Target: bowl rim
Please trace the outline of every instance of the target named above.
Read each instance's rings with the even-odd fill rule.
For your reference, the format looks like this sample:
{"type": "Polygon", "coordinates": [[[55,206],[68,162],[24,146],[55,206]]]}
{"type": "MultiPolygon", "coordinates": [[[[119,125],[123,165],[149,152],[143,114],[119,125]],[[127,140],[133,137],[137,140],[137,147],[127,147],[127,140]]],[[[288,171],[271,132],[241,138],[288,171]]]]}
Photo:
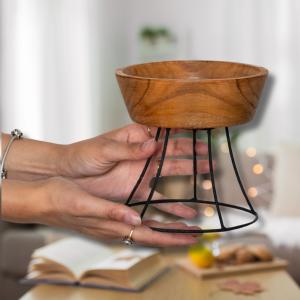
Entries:
{"type": "Polygon", "coordinates": [[[117,68],[115,72],[116,76],[120,76],[125,78],[129,78],[141,80],[169,81],[178,82],[215,82],[222,81],[220,82],[231,80],[247,79],[267,76],[269,72],[266,68],[261,66],[250,64],[242,63],[234,61],[210,60],[167,60],[163,61],[157,61],[134,64],[119,68],[117,68]],[[140,76],[128,74],[124,72],[125,68],[134,67],[146,65],[165,63],[175,63],[177,62],[195,62],[218,63],[233,64],[240,65],[250,67],[257,70],[257,73],[252,75],[238,76],[222,78],[170,78],[148,77],[140,76]]]}

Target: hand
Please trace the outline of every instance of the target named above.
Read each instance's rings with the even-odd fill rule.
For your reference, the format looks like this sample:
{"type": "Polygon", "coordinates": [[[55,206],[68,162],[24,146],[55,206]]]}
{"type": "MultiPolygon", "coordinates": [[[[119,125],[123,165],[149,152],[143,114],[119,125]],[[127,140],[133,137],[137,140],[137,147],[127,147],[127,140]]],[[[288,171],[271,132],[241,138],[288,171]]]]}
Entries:
{"type": "Polygon", "coordinates": [[[148,245],[163,246],[188,245],[197,242],[196,237],[191,235],[162,233],[151,230],[148,226],[170,227],[181,229],[199,229],[198,227],[190,226],[180,223],[161,224],[153,221],[146,221],[141,224],[141,220],[137,212],[123,204],[117,203],[99,198],[91,195],[69,180],[57,177],[38,181],[26,182],[11,180],[5,180],[3,183],[3,195],[2,215],[4,220],[22,223],[39,223],[54,226],[62,227],[75,230],[98,239],[111,240],[115,239],[119,240],[128,235],[133,225],[136,226],[132,238],[136,243],[148,245]]]}
{"type": "MultiPolygon", "coordinates": [[[[61,175],[69,177],[87,191],[96,196],[108,199],[125,201],[130,193],[140,174],[145,164],[147,158],[158,153],[161,149],[162,143],[150,138],[146,126],[134,124],[105,134],[92,139],[83,141],[66,146],[63,156],[62,164],[60,168],[61,175]]],[[[192,164],[191,160],[183,159],[166,159],[162,171],[162,176],[181,175],[185,175],[192,174],[192,164]]],[[[177,157],[192,154],[192,141],[188,138],[169,139],[167,151],[167,157],[177,157]]],[[[195,210],[182,204],[177,203],[156,205],[158,208],[184,218],[193,218],[196,214],[195,210]]],[[[145,177],[135,196],[138,199],[145,199],[150,191],[149,186],[149,182],[156,172],[157,168],[156,160],[152,160],[145,177]]],[[[207,147],[201,141],[197,141],[196,150],[198,155],[207,153],[207,147]]],[[[203,160],[198,160],[198,173],[204,172],[208,171],[208,162],[203,160]]],[[[155,192],[153,199],[158,199],[163,197],[157,192],[155,192]]],[[[154,136],[156,132],[156,128],[151,128],[152,135],[154,136]]]]}

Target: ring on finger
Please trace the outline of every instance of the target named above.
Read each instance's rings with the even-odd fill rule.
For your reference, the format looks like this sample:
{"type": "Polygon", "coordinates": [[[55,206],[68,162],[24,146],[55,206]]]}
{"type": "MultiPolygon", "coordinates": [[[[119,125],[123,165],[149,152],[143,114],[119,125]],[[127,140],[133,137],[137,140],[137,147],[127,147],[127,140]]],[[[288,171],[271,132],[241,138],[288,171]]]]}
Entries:
{"type": "Polygon", "coordinates": [[[133,226],[128,236],[125,236],[122,241],[123,241],[124,244],[128,245],[132,245],[134,241],[133,241],[132,237],[135,227],[133,226]]]}

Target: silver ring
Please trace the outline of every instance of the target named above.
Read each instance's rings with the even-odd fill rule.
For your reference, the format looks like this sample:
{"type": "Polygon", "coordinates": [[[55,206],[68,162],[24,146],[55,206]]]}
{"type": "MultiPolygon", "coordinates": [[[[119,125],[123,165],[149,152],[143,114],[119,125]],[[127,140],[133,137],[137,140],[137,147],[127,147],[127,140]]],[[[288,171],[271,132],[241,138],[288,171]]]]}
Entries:
{"type": "Polygon", "coordinates": [[[130,232],[129,235],[124,237],[122,241],[123,243],[127,245],[131,245],[133,244],[133,240],[132,237],[135,227],[133,227],[130,232]]]}

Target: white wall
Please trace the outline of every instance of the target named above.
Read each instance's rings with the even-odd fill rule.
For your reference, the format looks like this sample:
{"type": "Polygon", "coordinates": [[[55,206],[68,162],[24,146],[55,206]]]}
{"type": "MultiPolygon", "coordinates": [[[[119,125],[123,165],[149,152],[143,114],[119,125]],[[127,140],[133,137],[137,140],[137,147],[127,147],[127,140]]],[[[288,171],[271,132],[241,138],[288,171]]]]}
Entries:
{"type": "Polygon", "coordinates": [[[265,96],[262,100],[257,116],[241,140],[241,145],[245,147],[253,145],[262,150],[273,150],[281,141],[291,141],[300,144],[300,127],[298,123],[300,108],[300,86],[298,78],[298,71],[300,67],[300,0],[294,0],[197,0],[162,0],[133,0],[131,10],[131,38],[132,52],[131,63],[136,59],[135,38],[138,28],[146,24],[159,24],[168,26],[175,29],[181,36],[186,32],[186,40],[188,41],[186,57],[192,59],[210,59],[238,61],[266,66],[274,78],[265,91],[265,96]],[[273,84],[271,92],[268,87],[273,84]]]}

